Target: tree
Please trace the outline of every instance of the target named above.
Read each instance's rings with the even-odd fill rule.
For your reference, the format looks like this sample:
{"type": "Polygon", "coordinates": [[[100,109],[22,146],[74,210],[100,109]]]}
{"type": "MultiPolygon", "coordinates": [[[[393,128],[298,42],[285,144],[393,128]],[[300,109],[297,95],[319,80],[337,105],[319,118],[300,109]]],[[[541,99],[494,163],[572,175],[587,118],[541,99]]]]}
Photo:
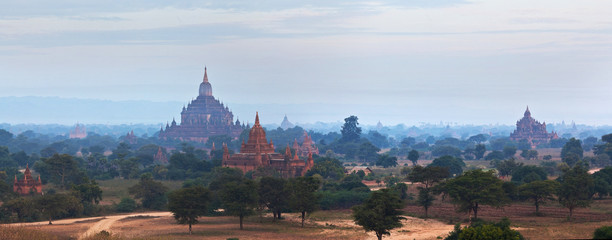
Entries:
{"type": "Polygon", "coordinates": [[[412,150],[408,153],[408,157],[407,157],[413,164],[414,167],[416,165],[418,160],[420,156],[419,157],[419,153],[418,151],[413,149],[414,150],[412,150]]]}
{"type": "Polygon", "coordinates": [[[520,156],[527,160],[536,159],[536,161],[538,157],[538,153],[537,150],[522,150],[520,156]]]}
{"type": "Polygon", "coordinates": [[[243,220],[245,216],[253,215],[253,210],[257,205],[259,200],[258,199],[257,185],[253,180],[247,179],[242,179],[238,181],[227,182],[220,191],[221,200],[224,207],[228,214],[239,217],[240,223],[240,230],[243,230],[243,220]]]}
{"type": "Polygon", "coordinates": [[[612,239],[612,226],[603,226],[599,228],[597,228],[594,232],[593,239],[612,239]]]}
{"type": "Polygon", "coordinates": [[[520,165],[515,168],[512,172],[512,182],[519,184],[533,182],[531,181],[546,180],[547,178],[547,174],[544,168],[532,165],[520,165]]]}
{"type": "Polygon", "coordinates": [[[166,196],[167,187],[160,182],[154,181],[151,174],[149,173],[141,175],[139,183],[133,186],[128,189],[130,194],[134,195],[135,199],[141,199],[142,205],[145,208],[161,210],[165,207],[167,201],[166,196]]]}
{"type": "Polygon", "coordinates": [[[554,200],[553,196],[557,191],[559,187],[559,183],[555,181],[549,180],[538,180],[540,181],[535,181],[528,183],[519,186],[519,194],[522,199],[529,200],[533,201],[536,208],[535,214],[539,216],[539,206],[549,200],[554,200]]]}
{"type": "Polygon", "coordinates": [[[403,213],[399,210],[403,207],[400,199],[394,191],[387,189],[382,189],[377,191],[372,192],[370,196],[363,204],[353,207],[353,217],[356,223],[357,224],[363,227],[366,232],[370,231],[374,231],[378,239],[381,240],[383,235],[390,235],[389,230],[402,226],[401,219],[406,219],[400,215],[403,213]]]}
{"type": "Polygon", "coordinates": [[[594,192],[594,181],[592,177],[581,164],[576,164],[575,166],[567,170],[563,175],[559,177],[560,185],[557,195],[560,203],[565,207],[569,209],[569,219],[571,220],[573,214],[573,210],[578,207],[588,207],[591,203],[594,192]]]}
{"type": "Polygon", "coordinates": [[[382,154],[381,156],[380,154],[376,162],[377,167],[378,166],[383,166],[383,168],[392,167],[398,166],[397,165],[397,157],[391,156],[387,154],[382,154]]]}
{"type": "Polygon", "coordinates": [[[72,195],[78,199],[83,205],[85,214],[91,214],[90,210],[94,210],[93,204],[99,204],[99,201],[102,200],[102,191],[99,186],[95,180],[87,181],[84,183],[77,185],[73,185],[71,189],[72,195]]]}
{"type": "Polygon", "coordinates": [[[479,135],[475,135],[468,138],[468,141],[474,142],[479,144],[486,141],[488,138],[488,136],[483,134],[477,134],[479,135]]]}
{"type": "Polygon", "coordinates": [[[458,148],[453,146],[443,145],[435,145],[431,151],[432,155],[436,157],[448,155],[450,156],[457,157],[461,156],[462,151],[458,148]]]}
{"type": "Polygon", "coordinates": [[[340,140],[342,141],[340,142],[353,142],[359,140],[361,132],[361,128],[357,126],[359,125],[357,116],[351,115],[351,116],[344,119],[345,121],[344,125],[342,127],[341,132],[342,136],[340,140]]]}
{"type": "Polygon", "coordinates": [[[419,192],[417,203],[424,207],[425,213],[426,219],[428,215],[428,209],[433,203],[435,196],[431,192],[431,188],[434,184],[439,182],[446,178],[450,177],[448,169],[443,167],[429,166],[424,168],[420,166],[415,166],[412,170],[408,178],[411,182],[418,182],[423,184],[425,186],[419,187],[418,186],[419,192]]]}
{"type": "Polygon", "coordinates": [[[482,159],[486,151],[486,148],[484,144],[477,144],[476,146],[475,144],[474,154],[477,160],[478,159],[482,159]]]}
{"type": "Polygon", "coordinates": [[[264,204],[269,210],[273,212],[273,218],[275,222],[278,216],[280,220],[282,210],[288,207],[289,195],[289,191],[286,186],[287,182],[286,180],[281,178],[267,177],[262,177],[259,182],[259,186],[258,193],[260,197],[260,202],[264,204]]]}
{"type": "Polygon", "coordinates": [[[302,223],[302,227],[304,227],[305,215],[306,213],[310,213],[316,210],[318,201],[320,197],[316,192],[320,185],[320,181],[316,178],[311,176],[309,177],[299,177],[291,179],[289,183],[289,189],[291,193],[289,203],[292,210],[299,212],[301,212],[302,223]]]}
{"type": "Polygon", "coordinates": [[[517,152],[517,148],[514,146],[505,146],[503,149],[503,153],[505,158],[509,158],[513,157],[516,153],[517,152]]]}
{"type": "Polygon", "coordinates": [[[498,171],[499,175],[503,177],[510,175],[512,175],[514,170],[523,165],[522,163],[516,163],[515,159],[511,159],[507,160],[501,161],[495,165],[495,167],[498,171]]]}
{"type": "Polygon", "coordinates": [[[505,156],[503,152],[495,150],[489,153],[485,156],[485,160],[501,160],[505,158],[505,156]]]}
{"type": "Polygon", "coordinates": [[[447,168],[451,175],[458,175],[462,173],[463,171],[462,167],[464,167],[465,163],[459,158],[452,157],[447,155],[448,156],[444,156],[434,159],[432,162],[429,166],[434,167],[434,166],[447,168]]]}
{"type": "Polygon", "coordinates": [[[583,151],[584,153],[582,146],[581,141],[574,138],[571,138],[563,147],[561,153],[561,158],[563,159],[571,153],[575,154],[581,159],[583,156],[583,151]]]}
{"type": "Polygon", "coordinates": [[[72,156],[66,154],[58,155],[60,154],[55,154],[48,158],[42,159],[42,162],[38,162],[35,166],[35,170],[41,174],[45,173],[51,175],[52,181],[59,184],[63,186],[68,186],[66,183],[66,178],[74,174],[78,171],[78,163],[74,160],[72,156]]]}
{"type": "Polygon", "coordinates": [[[47,194],[37,198],[37,205],[41,212],[49,221],[49,225],[53,224],[52,223],[52,219],[56,218],[69,213],[70,212],[81,212],[82,206],[78,199],[71,195],[67,194],[47,194]]]}
{"type": "Polygon", "coordinates": [[[510,222],[507,218],[503,218],[500,222],[496,223],[492,223],[478,222],[472,223],[469,227],[465,227],[461,229],[459,224],[455,225],[454,229],[445,240],[457,240],[455,239],[470,240],[523,240],[524,238],[519,232],[510,228],[510,222]]]}
{"type": "Polygon", "coordinates": [[[198,217],[206,215],[207,210],[207,206],[210,199],[210,191],[204,187],[198,186],[194,186],[192,187],[179,189],[168,194],[168,210],[172,212],[178,223],[183,224],[189,224],[189,234],[192,234],[192,224],[196,224],[198,217]]]}
{"type": "Polygon", "coordinates": [[[120,203],[116,205],[115,210],[118,212],[133,212],[137,207],[136,202],[134,199],[126,197],[125,197],[121,199],[120,203]]]}
{"type": "Polygon", "coordinates": [[[478,169],[465,172],[463,175],[447,181],[444,187],[444,191],[448,193],[453,202],[458,205],[458,211],[473,212],[474,214],[474,219],[477,219],[480,205],[487,205],[497,207],[502,206],[509,201],[502,187],[502,181],[496,177],[492,171],[485,171],[478,169]]]}

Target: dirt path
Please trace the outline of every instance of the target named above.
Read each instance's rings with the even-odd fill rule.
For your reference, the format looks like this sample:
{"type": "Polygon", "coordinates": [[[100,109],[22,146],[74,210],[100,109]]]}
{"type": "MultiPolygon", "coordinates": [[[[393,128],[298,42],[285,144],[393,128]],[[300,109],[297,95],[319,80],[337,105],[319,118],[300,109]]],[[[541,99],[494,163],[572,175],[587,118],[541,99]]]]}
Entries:
{"type": "MultiPolygon", "coordinates": [[[[123,215],[116,215],[101,217],[91,217],[85,218],[67,219],[57,220],[53,221],[53,225],[68,225],[92,221],[91,226],[83,233],[79,235],[78,239],[83,239],[89,236],[91,236],[104,230],[109,231],[110,228],[116,221],[127,218],[140,216],[161,217],[172,216],[172,212],[145,212],[143,213],[138,213],[123,215]]],[[[12,226],[41,226],[48,225],[48,221],[44,221],[40,222],[24,223],[20,223],[6,224],[12,226]]]]}
{"type": "Polygon", "coordinates": [[[110,227],[117,221],[123,219],[131,217],[141,216],[160,217],[170,216],[173,214],[170,212],[151,212],[147,213],[143,213],[126,215],[120,215],[108,216],[97,222],[93,225],[84,233],[79,236],[79,239],[83,239],[89,236],[92,236],[104,230],[109,231],[110,227]]]}

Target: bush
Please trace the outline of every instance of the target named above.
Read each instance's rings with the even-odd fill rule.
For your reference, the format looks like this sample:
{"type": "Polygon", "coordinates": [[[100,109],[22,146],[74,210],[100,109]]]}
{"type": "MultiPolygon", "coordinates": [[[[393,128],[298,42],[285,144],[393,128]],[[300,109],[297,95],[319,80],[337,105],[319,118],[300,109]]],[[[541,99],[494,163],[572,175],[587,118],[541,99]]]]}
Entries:
{"type": "Polygon", "coordinates": [[[612,239],[612,226],[604,226],[599,228],[598,228],[594,231],[594,235],[593,239],[612,239]]]}
{"type": "Polygon", "coordinates": [[[334,192],[330,191],[320,191],[321,197],[319,202],[321,210],[342,209],[349,209],[353,206],[358,205],[363,203],[370,193],[362,191],[350,191],[345,190],[339,191],[334,192]]]}
{"type": "Polygon", "coordinates": [[[468,227],[460,228],[459,224],[455,225],[454,231],[450,232],[449,236],[444,240],[454,240],[458,239],[467,240],[523,240],[524,238],[519,232],[514,230],[510,229],[510,222],[506,217],[497,223],[488,223],[484,221],[475,221],[472,225],[468,227]]]}
{"type": "Polygon", "coordinates": [[[136,208],[137,207],[136,203],[134,199],[129,198],[125,197],[127,198],[122,198],[119,204],[115,208],[117,212],[133,212],[136,208]]]}

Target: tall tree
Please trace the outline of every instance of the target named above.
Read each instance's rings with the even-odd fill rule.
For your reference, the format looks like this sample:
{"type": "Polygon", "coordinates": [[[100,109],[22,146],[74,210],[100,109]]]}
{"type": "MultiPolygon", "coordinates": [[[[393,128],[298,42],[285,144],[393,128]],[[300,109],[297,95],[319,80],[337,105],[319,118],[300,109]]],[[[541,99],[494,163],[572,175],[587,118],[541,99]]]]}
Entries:
{"type": "Polygon", "coordinates": [[[539,206],[549,200],[554,200],[553,195],[557,192],[559,187],[559,183],[555,181],[549,180],[538,180],[540,181],[535,181],[528,183],[519,186],[519,196],[523,199],[533,201],[536,208],[535,214],[539,216],[539,206]]]}
{"type": "Polygon", "coordinates": [[[508,202],[509,200],[502,187],[502,181],[496,177],[492,171],[485,171],[478,169],[465,172],[463,175],[447,181],[444,187],[444,191],[448,193],[453,202],[458,205],[458,211],[473,212],[474,214],[474,219],[478,219],[478,211],[481,205],[487,205],[497,207],[502,206],[508,202]]]}
{"type": "Polygon", "coordinates": [[[269,210],[273,212],[273,218],[275,222],[278,216],[280,219],[282,210],[288,207],[289,195],[289,191],[286,186],[287,182],[285,179],[272,177],[262,177],[259,182],[259,187],[258,191],[260,198],[260,202],[262,202],[269,210]]]}
{"type": "Polygon", "coordinates": [[[168,210],[172,212],[178,223],[183,224],[189,224],[189,234],[192,235],[192,224],[196,224],[198,221],[198,217],[206,215],[207,210],[207,206],[210,199],[210,191],[202,186],[194,186],[192,187],[179,189],[168,194],[168,210]]]}
{"type": "Polygon", "coordinates": [[[135,199],[141,199],[143,208],[155,209],[160,210],[164,208],[167,200],[166,195],[168,188],[158,181],[154,181],[151,174],[149,173],[141,175],[140,180],[137,184],[133,186],[128,189],[130,194],[134,195],[135,199]]]}
{"type": "Polygon", "coordinates": [[[369,198],[362,204],[353,207],[353,217],[356,223],[364,228],[365,232],[374,231],[378,239],[381,240],[384,235],[390,235],[389,230],[402,226],[401,219],[406,219],[400,215],[403,213],[399,210],[403,207],[401,201],[396,193],[389,189],[382,189],[377,191],[372,192],[369,198]]]}
{"type": "Polygon", "coordinates": [[[565,158],[570,154],[575,154],[581,159],[583,156],[583,151],[584,153],[582,146],[581,141],[575,138],[571,138],[563,147],[561,153],[561,159],[565,158]]]}
{"type": "Polygon", "coordinates": [[[254,211],[253,210],[258,204],[258,189],[256,184],[253,180],[247,179],[242,179],[239,181],[235,181],[227,182],[220,191],[222,203],[226,211],[231,215],[239,217],[240,223],[240,229],[243,230],[243,220],[245,216],[253,215],[254,211]]]}
{"type": "Polygon", "coordinates": [[[432,162],[429,166],[443,167],[447,168],[451,175],[458,175],[462,173],[463,171],[462,167],[465,167],[465,163],[459,158],[458,158],[451,156],[447,155],[434,159],[432,162]]]}
{"type": "Polygon", "coordinates": [[[381,156],[380,154],[376,162],[377,167],[378,166],[383,166],[383,168],[392,167],[398,166],[397,165],[397,157],[388,155],[389,154],[382,154],[381,156]]]}
{"type": "Polygon", "coordinates": [[[419,193],[417,201],[419,205],[424,207],[425,213],[425,217],[428,218],[428,208],[432,205],[435,198],[431,191],[431,187],[435,184],[450,176],[448,169],[443,167],[429,166],[427,167],[415,166],[412,170],[408,178],[411,182],[418,182],[424,185],[418,187],[419,193]]]}
{"type": "Polygon", "coordinates": [[[476,145],[475,146],[474,154],[476,158],[477,159],[482,159],[486,151],[486,146],[483,144],[478,144],[476,145]]]}
{"type": "Polygon", "coordinates": [[[407,158],[412,162],[413,166],[416,166],[418,160],[420,156],[418,151],[413,149],[414,150],[412,150],[408,153],[408,157],[407,158]]]}
{"type": "Polygon", "coordinates": [[[53,182],[57,183],[63,186],[69,186],[66,182],[66,178],[74,174],[78,171],[78,164],[73,158],[73,157],[67,154],[55,154],[48,158],[42,159],[42,162],[35,163],[35,168],[37,172],[46,173],[50,175],[53,182]]]}
{"type": "Polygon", "coordinates": [[[290,206],[292,210],[297,211],[301,213],[302,223],[302,227],[304,227],[305,216],[307,212],[309,214],[317,209],[317,203],[320,197],[316,192],[319,187],[320,183],[319,179],[311,176],[307,177],[298,177],[290,180],[289,184],[289,188],[291,192],[290,197],[290,206]]]}
{"type": "Polygon", "coordinates": [[[576,164],[575,166],[567,170],[563,175],[559,177],[560,185],[557,195],[560,203],[564,206],[569,209],[569,218],[571,219],[573,214],[573,210],[578,207],[588,207],[591,203],[594,192],[594,181],[592,177],[581,164],[576,164]]]}
{"type": "Polygon", "coordinates": [[[359,140],[361,132],[361,128],[357,126],[359,125],[357,116],[351,115],[351,116],[344,119],[345,121],[344,125],[342,126],[341,133],[342,134],[341,141],[344,142],[351,142],[359,140]]]}

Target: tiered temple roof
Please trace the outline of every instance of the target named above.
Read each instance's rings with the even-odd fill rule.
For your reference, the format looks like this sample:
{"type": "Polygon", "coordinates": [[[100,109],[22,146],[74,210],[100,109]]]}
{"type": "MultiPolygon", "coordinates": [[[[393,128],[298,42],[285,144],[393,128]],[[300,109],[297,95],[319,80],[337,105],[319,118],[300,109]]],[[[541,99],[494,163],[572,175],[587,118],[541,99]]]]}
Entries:
{"type": "Polygon", "coordinates": [[[69,138],[74,139],[82,139],[87,137],[85,126],[81,125],[78,123],[77,123],[74,130],[71,130],[69,134],[69,138]]]}
{"type": "Polygon", "coordinates": [[[558,135],[554,132],[548,133],[546,129],[546,122],[541,123],[533,118],[531,117],[531,113],[528,107],[527,108],[523,118],[516,122],[517,127],[515,131],[510,135],[510,140],[516,141],[527,140],[532,146],[533,149],[539,144],[544,143],[548,143],[552,139],[558,139],[558,135]]]}
{"type": "Polygon", "coordinates": [[[304,132],[302,144],[300,146],[298,143],[297,139],[294,139],[293,148],[294,149],[295,149],[296,154],[300,156],[301,157],[307,157],[309,153],[310,154],[319,154],[319,151],[315,143],[305,130],[304,132]]]}
{"type": "Polygon", "coordinates": [[[288,178],[292,177],[303,176],[307,171],[313,167],[314,163],[312,157],[312,153],[308,154],[308,157],[306,161],[299,158],[298,154],[292,155],[289,145],[285,149],[285,154],[275,152],[273,141],[268,142],[263,127],[260,125],[258,113],[257,112],[254,124],[249,133],[249,140],[241,145],[240,153],[230,155],[227,147],[224,143],[223,150],[224,151],[222,165],[226,167],[232,167],[241,169],[245,173],[249,171],[253,171],[260,167],[271,167],[280,173],[282,177],[288,178]]]}
{"type": "Polygon", "coordinates": [[[31,193],[38,194],[42,194],[42,185],[41,180],[39,175],[37,180],[36,180],[31,176],[31,172],[28,165],[26,165],[26,168],[24,174],[24,178],[20,180],[18,180],[16,174],[15,177],[14,182],[13,191],[21,195],[27,195],[31,193]]]}
{"type": "Polygon", "coordinates": [[[199,142],[206,142],[210,136],[223,135],[227,135],[231,137],[236,138],[240,135],[245,128],[239,120],[233,121],[233,113],[217,99],[212,94],[212,88],[208,78],[206,68],[205,69],[204,77],[199,89],[199,96],[188,104],[187,107],[183,107],[181,114],[181,121],[178,125],[174,119],[171,124],[167,124],[165,129],[160,129],[159,137],[163,139],[172,139],[185,140],[199,142]]]}

